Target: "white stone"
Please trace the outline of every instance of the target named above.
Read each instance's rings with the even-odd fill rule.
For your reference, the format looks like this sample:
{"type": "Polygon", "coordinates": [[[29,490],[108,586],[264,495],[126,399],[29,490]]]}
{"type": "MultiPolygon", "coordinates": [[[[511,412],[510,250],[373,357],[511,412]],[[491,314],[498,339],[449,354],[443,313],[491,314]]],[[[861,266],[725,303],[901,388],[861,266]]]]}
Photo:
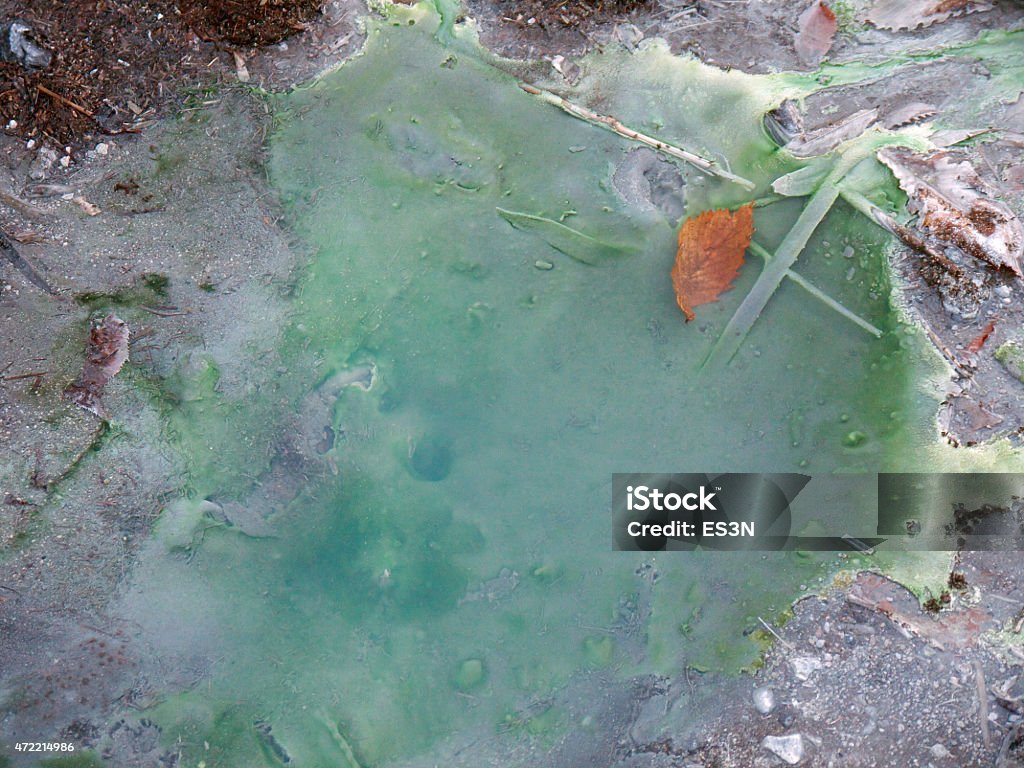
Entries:
{"type": "Polygon", "coordinates": [[[774,754],[788,764],[795,765],[799,763],[804,756],[804,747],[802,738],[800,734],[792,734],[784,736],[767,736],[761,741],[761,746],[774,754]]]}
{"type": "Polygon", "coordinates": [[[754,689],[752,693],[752,698],[755,709],[762,714],[770,714],[777,707],[777,700],[774,692],[772,688],[768,686],[763,686],[754,689]]]}
{"type": "Polygon", "coordinates": [[[815,657],[807,656],[799,656],[789,660],[793,669],[795,677],[801,681],[806,681],[816,671],[820,670],[823,666],[821,660],[815,657]]]}
{"type": "Polygon", "coordinates": [[[941,743],[935,743],[930,748],[930,754],[937,759],[942,759],[952,757],[952,754],[941,743]]]}

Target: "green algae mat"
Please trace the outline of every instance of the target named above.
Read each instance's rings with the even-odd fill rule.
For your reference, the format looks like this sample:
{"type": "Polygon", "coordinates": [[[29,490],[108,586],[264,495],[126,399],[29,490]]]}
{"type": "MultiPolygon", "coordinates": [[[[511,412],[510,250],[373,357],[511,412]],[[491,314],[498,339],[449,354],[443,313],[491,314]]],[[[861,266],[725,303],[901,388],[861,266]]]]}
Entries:
{"type": "MultiPolygon", "coordinates": [[[[196,360],[174,380],[183,394],[170,423],[192,466],[189,497],[162,520],[154,543],[162,549],[139,574],[140,622],[153,635],[183,631],[160,617],[187,614],[196,647],[218,658],[201,683],[156,705],[150,712],[190,765],[392,766],[462,733],[551,741],[581,725],[556,708],[521,711],[589,670],[619,677],[684,668],[735,672],[758,659],[758,617],[778,618],[799,592],[823,585],[843,562],[796,552],[631,554],[611,552],[612,472],[742,471],[832,473],[922,470],[951,459],[935,443],[934,415],[942,372],[919,332],[899,319],[885,262],[890,237],[840,201],[821,212],[793,269],[847,312],[843,315],[792,280],[781,280],[724,365],[709,367],[721,334],[759,280],[762,265],[750,257],[734,289],[684,323],[669,279],[682,203],[687,215],[771,195],[771,182],[808,164],[778,150],[762,128],[762,116],[785,98],[822,87],[813,76],[758,77],[719,71],[650,44],[635,54],[610,50],[590,55],[578,86],[545,82],[538,70],[489,58],[471,36],[420,6],[371,23],[363,54],[309,86],[275,99],[277,127],[270,141],[269,174],[311,263],[296,292],[293,317],[282,335],[288,368],[262,377],[277,384],[235,403],[218,396],[215,364],[196,360]],[[249,500],[272,495],[252,482],[266,467],[264,444],[285,428],[317,434],[332,472],[273,509],[270,535],[240,535],[205,516],[202,498],[249,500]],[[525,78],[688,150],[754,183],[755,191],[685,165],[657,166],[681,206],[674,212],[637,192],[636,144],[564,113],[518,86],[525,78]]],[[[808,499],[794,511],[794,532],[811,534],[857,525],[865,511],[852,498],[808,499]]],[[[806,200],[794,197],[755,209],[756,241],[768,255],[785,246],[806,200]]],[[[894,184],[869,170],[859,183],[880,203],[899,194],[894,184]]],[[[872,75],[855,68],[829,74],[832,83],[872,75]]]]}

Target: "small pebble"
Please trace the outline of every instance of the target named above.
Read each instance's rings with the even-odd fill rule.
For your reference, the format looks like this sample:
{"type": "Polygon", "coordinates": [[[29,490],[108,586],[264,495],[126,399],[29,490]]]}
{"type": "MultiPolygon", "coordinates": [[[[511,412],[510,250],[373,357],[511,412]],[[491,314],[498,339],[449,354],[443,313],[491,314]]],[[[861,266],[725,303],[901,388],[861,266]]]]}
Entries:
{"type": "Polygon", "coordinates": [[[760,713],[766,715],[771,713],[777,706],[777,700],[774,692],[772,688],[768,686],[761,686],[753,690],[752,694],[752,698],[755,709],[760,713]]]}
{"type": "Polygon", "coordinates": [[[795,677],[801,681],[806,681],[816,671],[821,669],[823,665],[820,659],[814,657],[802,656],[791,658],[790,663],[793,669],[795,677]]]}
{"type": "Polygon", "coordinates": [[[548,271],[553,269],[554,265],[553,263],[543,260],[536,260],[535,263],[535,267],[540,270],[548,271]]]}
{"type": "Polygon", "coordinates": [[[940,743],[936,743],[931,746],[929,750],[934,758],[941,759],[952,757],[952,754],[940,743]]]}

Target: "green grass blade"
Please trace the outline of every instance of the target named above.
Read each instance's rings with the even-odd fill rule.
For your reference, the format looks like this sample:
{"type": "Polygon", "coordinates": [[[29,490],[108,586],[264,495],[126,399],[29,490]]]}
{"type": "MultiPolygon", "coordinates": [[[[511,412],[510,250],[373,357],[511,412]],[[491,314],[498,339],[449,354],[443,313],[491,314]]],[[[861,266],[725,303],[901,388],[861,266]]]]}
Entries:
{"type": "Polygon", "coordinates": [[[639,249],[630,245],[611,243],[593,238],[579,231],[551,219],[525,213],[511,211],[498,207],[496,212],[517,229],[532,231],[540,235],[552,247],[576,260],[589,265],[599,265],[613,259],[636,253],[639,249]]]}
{"type": "MultiPolygon", "coordinates": [[[[800,275],[791,270],[787,270],[785,276],[821,302],[878,339],[883,335],[883,331],[847,308],[842,304],[819,289],[800,275]]],[[[770,252],[758,243],[751,241],[750,250],[761,258],[767,263],[774,258],[770,252]]]]}

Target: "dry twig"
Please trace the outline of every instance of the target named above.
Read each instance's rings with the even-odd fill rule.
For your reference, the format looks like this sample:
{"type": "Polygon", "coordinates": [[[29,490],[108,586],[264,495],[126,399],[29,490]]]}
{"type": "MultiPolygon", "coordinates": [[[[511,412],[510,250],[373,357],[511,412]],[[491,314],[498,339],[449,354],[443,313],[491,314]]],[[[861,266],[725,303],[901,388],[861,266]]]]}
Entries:
{"type": "Polygon", "coordinates": [[[91,119],[95,117],[94,113],[76,103],[40,84],[36,85],[37,90],[43,93],[73,109],[83,115],[91,119]]]}
{"type": "Polygon", "coordinates": [[[679,147],[641,133],[623,124],[614,117],[598,114],[552,93],[524,83],[519,83],[522,89],[548,103],[558,107],[572,116],[587,122],[607,129],[625,138],[641,143],[670,156],[688,163],[708,174],[715,175],[738,184],[749,190],[753,190],[756,185],[749,180],[738,176],[720,167],[714,162],[679,147]]]}

